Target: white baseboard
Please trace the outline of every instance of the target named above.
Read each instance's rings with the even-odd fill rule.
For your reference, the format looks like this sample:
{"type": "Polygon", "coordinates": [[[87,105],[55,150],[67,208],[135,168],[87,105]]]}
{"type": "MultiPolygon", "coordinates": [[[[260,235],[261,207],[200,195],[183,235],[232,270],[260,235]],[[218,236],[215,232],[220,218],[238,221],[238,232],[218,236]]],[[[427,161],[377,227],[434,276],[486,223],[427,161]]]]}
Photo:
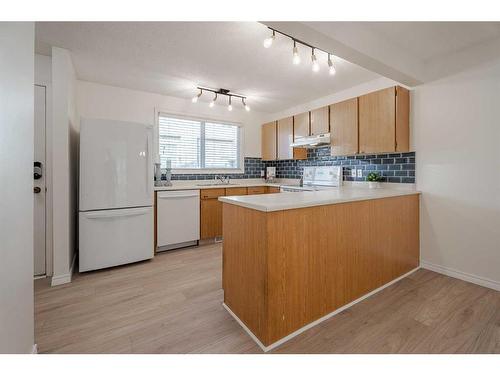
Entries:
{"type": "Polygon", "coordinates": [[[242,327],[264,352],[267,352],[281,345],[287,341],[311,328],[336,315],[354,305],[375,294],[417,271],[421,267],[416,267],[416,268],[401,276],[349,303],[326,315],[293,332],[285,337],[275,342],[268,346],[265,346],[251,331],[237,316],[224,302],[222,305],[230,314],[242,327]]]}
{"type": "Polygon", "coordinates": [[[55,286],[64,284],[69,283],[71,282],[74,268],[76,259],[76,252],[75,252],[69,271],[67,274],[57,275],[53,275],[51,281],[51,286],[55,286]]]}
{"type": "Polygon", "coordinates": [[[492,280],[482,277],[464,272],[450,268],[435,264],[424,261],[421,261],[421,267],[429,270],[462,280],[495,290],[500,291],[500,282],[492,280]]]}
{"type": "Polygon", "coordinates": [[[38,348],[37,344],[34,344],[32,347],[31,355],[32,354],[38,354],[38,348]]]}

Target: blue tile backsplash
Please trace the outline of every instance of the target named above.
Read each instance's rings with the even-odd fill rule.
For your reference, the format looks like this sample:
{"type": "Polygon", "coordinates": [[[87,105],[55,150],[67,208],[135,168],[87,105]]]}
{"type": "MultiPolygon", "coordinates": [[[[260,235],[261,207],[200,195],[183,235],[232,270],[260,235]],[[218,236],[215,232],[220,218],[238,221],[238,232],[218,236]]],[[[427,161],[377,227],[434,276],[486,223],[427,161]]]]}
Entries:
{"type": "MultiPolygon", "coordinates": [[[[275,166],[276,170],[277,178],[301,178],[304,166],[330,166],[332,165],[344,167],[344,180],[349,181],[365,181],[367,174],[373,171],[379,172],[382,177],[382,182],[401,183],[415,183],[415,152],[397,153],[390,153],[363,155],[343,156],[330,156],[330,147],[322,147],[324,148],[308,149],[308,158],[305,160],[293,160],[263,161],[259,158],[244,157],[244,173],[223,174],[225,176],[234,179],[241,179],[260,178],[262,169],[263,171],[268,166],[275,166]],[[362,169],[363,178],[351,177],[351,169],[362,169]]],[[[172,174],[172,180],[201,180],[214,179],[215,174],[195,174],[191,175],[183,174],[172,174]]]]}

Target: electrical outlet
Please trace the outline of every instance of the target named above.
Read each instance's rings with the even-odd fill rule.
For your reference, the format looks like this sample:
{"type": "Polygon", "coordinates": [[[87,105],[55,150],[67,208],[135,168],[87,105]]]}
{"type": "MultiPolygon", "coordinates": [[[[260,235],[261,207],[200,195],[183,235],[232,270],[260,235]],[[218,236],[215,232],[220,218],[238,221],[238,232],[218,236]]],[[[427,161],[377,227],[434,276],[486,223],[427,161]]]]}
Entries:
{"type": "Polygon", "coordinates": [[[357,169],[357,176],[358,178],[362,178],[362,169],[357,169]]]}
{"type": "Polygon", "coordinates": [[[262,170],[260,172],[261,177],[264,177],[265,176],[265,172],[266,171],[262,170]]]}
{"type": "Polygon", "coordinates": [[[356,177],[356,169],[354,168],[352,169],[351,170],[351,177],[356,177]]]}

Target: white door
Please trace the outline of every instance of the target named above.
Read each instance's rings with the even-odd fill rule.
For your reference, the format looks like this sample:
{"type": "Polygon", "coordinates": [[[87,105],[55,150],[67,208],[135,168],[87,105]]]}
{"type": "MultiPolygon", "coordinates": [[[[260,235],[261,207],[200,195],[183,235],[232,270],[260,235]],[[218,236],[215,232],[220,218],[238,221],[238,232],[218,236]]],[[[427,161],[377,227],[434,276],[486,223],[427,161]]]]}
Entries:
{"type": "Polygon", "coordinates": [[[46,87],[35,85],[34,106],[34,165],[40,163],[40,170],[34,170],[34,180],[33,185],[34,199],[34,275],[38,276],[46,274],[46,192],[45,175],[46,157],[45,153],[46,139],[46,87]]]}
{"type": "Polygon", "coordinates": [[[79,271],[81,272],[115,266],[149,259],[154,256],[153,241],[153,207],[141,207],[125,209],[79,212],[79,271]]]}
{"type": "Polygon", "coordinates": [[[126,122],[104,120],[82,119],[80,133],[80,211],[88,211],[100,209],[128,208],[146,206],[152,206],[153,199],[152,126],[126,122]]]}

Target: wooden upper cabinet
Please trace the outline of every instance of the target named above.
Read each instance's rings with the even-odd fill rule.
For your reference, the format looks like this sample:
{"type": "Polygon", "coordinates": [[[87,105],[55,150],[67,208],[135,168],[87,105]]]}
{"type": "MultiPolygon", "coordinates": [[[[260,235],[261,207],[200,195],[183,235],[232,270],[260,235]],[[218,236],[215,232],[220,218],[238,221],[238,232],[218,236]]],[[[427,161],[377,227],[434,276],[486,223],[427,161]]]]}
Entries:
{"type": "Polygon", "coordinates": [[[327,133],[330,131],[329,122],[329,106],[316,109],[310,112],[310,134],[315,135],[327,133]]]}
{"type": "Polygon", "coordinates": [[[277,159],[293,159],[293,150],[291,146],[293,139],[293,117],[289,117],[277,121],[277,132],[278,146],[277,159]]]}
{"type": "Polygon", "coordinates": [[[309,112],[305,112],[294,116],[294,140],[299,139],[297,138],[305,137],[310,135],[310,114],[309,112]]]}
{"type": "Polygon", "coordinates": [[[397,86],[396,89],[396,152],[405,152],[409,151],[410,147],[409,142],[409,132],[410,134],[409,125],[410,97],[409,90],[399,86],[397,86]]]}
{"type": "Polygon", "coordinates": [[[396,151],[403,152],[409,150],[409,91],[403,88],[398,86],[378,91],[359,97],[359,153],[392,152],[396,151]]]}
{"type": "Polygon", "coordinates": [[[330,106],[330,121],[331,143],[331,155],[350,155],[358,153],[358,98],[353,98],[330,106]]]}
{"type": "Polygon", "coordinates": [[[262,160],[276,160],[277,156],[277,125],[276,120],[272,122],[268,123],[262,125],[261,140],[261,146],[262,160]]]}

